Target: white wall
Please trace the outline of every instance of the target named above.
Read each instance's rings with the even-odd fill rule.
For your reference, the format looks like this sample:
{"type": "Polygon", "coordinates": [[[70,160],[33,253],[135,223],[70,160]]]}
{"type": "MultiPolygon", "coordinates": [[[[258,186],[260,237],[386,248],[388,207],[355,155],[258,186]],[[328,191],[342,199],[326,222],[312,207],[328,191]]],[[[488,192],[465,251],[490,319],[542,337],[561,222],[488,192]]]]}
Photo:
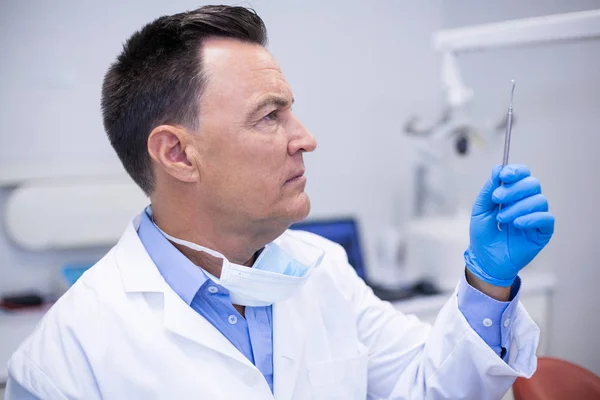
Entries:
{"type": "MultiPolygon", "coordinates": [[[[600,184],[600,169],[598,165],[598,151],[600,142],[600,41],[589,41],[582,43],[553,45],[545,48],[496,50],[478,54],[471,54],[461,58],[465,81],[475,89],[474,115],[479,118],[492,117],[492,110],[501,114],[506,112],[511,79],[516,79],[515,100],[515,111],[517,119],[512,138],[511,161],[529,163],[534,174],[539,177],[557,220],[555,236],[548,247],[541,254],[535,267],[554,271],[559,279],[550,334],[553,355],[574,361],[600,374],[600,342],[597,338],[600,327],[600,292],[597,287],[600,280],[600,248],[598,239],[600,184]]],[[[600,1],[523,1],[484,2],[473,0],[461,0],[444,3],[443,24],[446,28],[558,13],[600,8],[600,1]]],[[[471,166],[472,176],[488,174],[480,161],[471,166]]],[[[500,162],[502,152],[498,148],[493,157],[500,162]]]]}
{"type": "MultiPolygon", "coordinates": [[[[430,34],[440,26],[441,8],[439,1],[414,3],[381,1],[368,4],[357,1],[256,1],[250,3],[265,20],[270,36],[270,49],[278,59],[293,89],[296,100],[295,111],[319,141],[318,151],[306,157],[309,194],[313,204],[312,216],[353,214],[359,217],[368,249],[367,256],[373,265],[375,240],[384,227],[396,222],[410,201],[410,196],[401,193],[410,175],[411,145],[401,134],[402,123],[415,111],[433,114],[437,107],[439,86],[436,56],[429,48],[430,34]]],[[[103,132],[99,106],[100,85],[104,72],[128,36],[154,17],[199,6],[196,0],[158,1],[116,1],[91,2],[56,1],[51,4],[41,0],[24,2],[2,2],[0,12],[0,54],[7,55],[0,58],[0,113],[3,129],[0,135],[0,162],[29,162],[44,165],[63,159],[72,160],[75,164],[96,161],[117,162],[103,132]]],[[[35,254],[18,249],[0,230],[0,293],[30,287],[48,290],[51,279],[65,261],[98,258],[106,249],[35,254]]],[[[0,223],[3,217],[7,190],[0,190],[0,223]]]]}

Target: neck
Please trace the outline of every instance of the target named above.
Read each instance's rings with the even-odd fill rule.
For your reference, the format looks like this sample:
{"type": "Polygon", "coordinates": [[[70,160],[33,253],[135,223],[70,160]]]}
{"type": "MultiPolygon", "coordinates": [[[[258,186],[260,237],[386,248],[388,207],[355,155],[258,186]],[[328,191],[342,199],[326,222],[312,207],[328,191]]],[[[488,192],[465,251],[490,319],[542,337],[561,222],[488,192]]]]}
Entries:
{"type": "MultiPolygon", "coordinates": [[[[256,252],[279,236],[282,232],[252,230],[235,221],[228,221],[226,217],[219,216],[212,212],[208,212],[196,203],[192,205],[188,202],[170,200],[166,201],[159,196],[152,195],[152,208],[154,221],[163,231],[174,237],[198,244],[221,253],[231,262],[242,265],[251,266],[255,259],[256,252]]],[[[222,266],[222,260],[203,252],[195,251],[184,246],[174,244],[177,249],[195,264],[214,276],[220,278],[222,266]]],[[[250,226],[259,224],[246,224],[250,226]]]]}

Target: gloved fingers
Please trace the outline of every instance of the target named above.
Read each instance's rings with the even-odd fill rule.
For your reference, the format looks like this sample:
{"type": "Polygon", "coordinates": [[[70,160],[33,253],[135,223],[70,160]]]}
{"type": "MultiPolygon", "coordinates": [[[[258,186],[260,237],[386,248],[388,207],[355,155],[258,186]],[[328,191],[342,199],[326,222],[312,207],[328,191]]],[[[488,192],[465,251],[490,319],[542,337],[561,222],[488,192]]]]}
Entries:
{"type": "Polygon", "coordinates": [[[551,213],[546,211],[547,212],[536,212],[525,215],[519,217],[514,220],[513,224],[516,228],[523,229],[537,229],[541,234],[546,235],[552,235],[554,231],[555,221],[555,217],[551,213]]]}
{"type": "Polygon", "coordinates": [[[509,164],[504,167],[500,173],[499,179],[505,184],[508,184],[516,182],[530,175],[530,170],[528,166],[523,164],[509,164]]]}
{"type": "Polygon", "coordinates": [[[492,199],[492,193],[500,186],[499,174],[502,168],[502,165],[496,165],[492,171],[491,177],[489,178],[480,192],[474,204],[472,212],[472,216],[478,216],[485,213],[493,210],[497,205],[492,199]]]}
{"type": "Polygon", "coordinates": [[[548,202],[546,197],[541,194],[537,194],[518,201],[507,206],[500,211],[497,216],[497,221],[501,223],[509,223],[513,221],[517,218],[529,214],[537,212],[544,212],[548,211],[548,202]]]}
{"type": "Polygon", "coordinates": [[[532,176],[528,176],[514,183],[504,185],[496,189],[493,193],[492,198],[495,203],[500,204],[504,204],[513,203],[519,200],[541,193],[541,185],[538,179],[532,176]]]}

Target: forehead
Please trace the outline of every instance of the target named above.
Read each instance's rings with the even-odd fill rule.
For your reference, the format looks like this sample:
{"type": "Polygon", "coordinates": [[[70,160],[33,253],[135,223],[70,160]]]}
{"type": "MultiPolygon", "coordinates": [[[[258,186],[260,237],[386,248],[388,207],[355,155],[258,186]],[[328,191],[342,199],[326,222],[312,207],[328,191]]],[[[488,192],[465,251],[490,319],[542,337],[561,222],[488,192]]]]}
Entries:
{"type": "Polygon", "coordinates": [[[275,58],[263,47],[259,45],[246,43],[231,39],[218,39],[208,39],[203,45],[202,58],[203,68],[207,78],[207,83],[204,90],[202,103],[207,106],[211,103],[226,103],[230,106],[250,107],[263,97],[274,94],[291,99],[291,91],[275,58]]]}

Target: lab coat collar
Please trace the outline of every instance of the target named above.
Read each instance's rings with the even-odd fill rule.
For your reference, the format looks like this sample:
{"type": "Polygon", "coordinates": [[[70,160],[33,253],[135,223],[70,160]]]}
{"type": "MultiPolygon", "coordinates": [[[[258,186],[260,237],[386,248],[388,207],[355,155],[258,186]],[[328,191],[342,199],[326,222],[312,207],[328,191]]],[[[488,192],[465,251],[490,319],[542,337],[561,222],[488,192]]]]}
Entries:
{"type": "Polygon", "coordinates": [[[117,263],[125,291],[129,293],[142,292],[147,292],[164,293],[168,286],[146,251],[143,244],[139,238],[137,231],[141,221],[141,213],[130,222],[115,248],[117,263]]]}
{"type": "Polygon", "coordinates": [[[126,293],[163,293],[163,324],[165,328],[172,332],[204,346],[219,352],[252,368],[256,367],[208,321],[196,312],[177,295],[164,280],[145,249],[137,233],[141,218],[139,214],[128,226],[116,247],[116,261],[126,293]]]}

